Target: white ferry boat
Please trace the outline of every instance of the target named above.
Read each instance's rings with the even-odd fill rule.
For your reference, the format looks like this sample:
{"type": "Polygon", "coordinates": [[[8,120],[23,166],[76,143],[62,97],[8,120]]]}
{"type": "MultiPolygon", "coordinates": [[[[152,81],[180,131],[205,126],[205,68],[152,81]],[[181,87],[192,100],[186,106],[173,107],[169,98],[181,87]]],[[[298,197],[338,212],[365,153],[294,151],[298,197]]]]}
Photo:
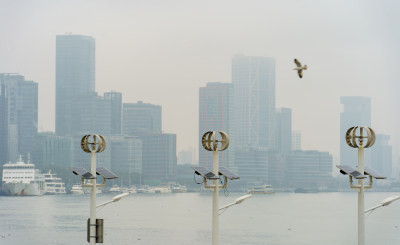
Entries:
{"type": "Polygon", "coordinates": [[[84,194],[83,187],[82,189],[81,185],[73,185],[70,191],[72,195],[73,194],[77,194],[79,195],[84,194]]]}
{"type": "Polygon", "coordinates": [[[51,170],[49,170],[49,172],[44,174],[46,189],[45,195],[46,194],[66,194],[65,184],[63,183],[61,178],[55,177],[58,174],[51,173],[51,170]]]}
{"type": "Polygon", "coordinates": [[[34,196],[43,195],[45,192],[45,182],[44,177],[39,170],[34,168],[35,166],[28,159],[28,163],[23,163],[21,155],[17,163],[9,163],[3,165],[2,186],[2,191],[5,195],[16,196],[34,196]]]}
{"type": "Polygon", "coordinates": [[[247,193],[252,194],[270,194],[274,193],[274,191],[271,185],[264,184],[264,185],[259,186],[255,186],[247,191],[249,192],[247,193]]]}

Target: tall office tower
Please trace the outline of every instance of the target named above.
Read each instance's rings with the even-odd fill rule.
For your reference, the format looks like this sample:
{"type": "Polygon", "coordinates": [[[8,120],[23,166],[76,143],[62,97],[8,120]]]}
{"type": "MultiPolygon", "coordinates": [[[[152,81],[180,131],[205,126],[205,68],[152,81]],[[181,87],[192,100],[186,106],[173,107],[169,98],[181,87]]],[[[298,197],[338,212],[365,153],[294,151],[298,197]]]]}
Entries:
{"type": "MultiPolygon", "coordinates": [[[[235,149],[234,145],[233,114],[234,107],[233,100],[233,85],[229,83],[223,83],[218,82],[214,83],[207,83],[207,86],[199,88],[199,164],[201,166],[205,166],[212,169],[212,153],[204,149],[201,143],[202,135],[208,131],[217,131],[215,132],[223,131],[227,133],[231,140],[228,149],[219,153],[219,163],[221,166],[225,166],[235,171],[234,162],[234,153],[235,149]]],[[[221,137],[218,134],[217,137],[221,137]]]]}
{"type": "Polygon", "coordinates": [[[162,110],[161,106],[145,103],[139,101],[136,103],[123,103],[123,113],[122,130],[123,134],[138,134],[161,133],[162,127],[162,110]]]}
{"type": "Polygon", "coordinates": [[[0,81],[0,166],[8,162],[8,115],[7,117],[8,110],[7,95],[4,82],[1,78],[0,81]]]}
{"type": "Polygon", "coordinates": [[[178,152],[177,164],[180,165],[193,165],[193,151],[191,150],[183,150],[178,152]]]}
{"type": "Polygon", "coordinates": [[[95,40],[91,37],[79,35],[57,35],[56,38],[56,128],[56,134],[61,136],[66,135],[72,135],[80,133],[80,113],[79,100],[88,96],[92,96],[95,91],[95,40]]]}
{"type": "Polygon", "coordinates": [[[275,60],[272,58],[237,55],[232,60],[232,81],[234,88],[235,128],[235,132],[236,147],[263,147],[272,150],[275,146],[274,128],[275,120],[275,60]]]}
{"type": "Polygon", "coordinates": [[[140,183],[140,177],[142,173],[142,142],[139,138],[128,136],[115,135],[107,137],[107,144],[111,149],[111,170],[115,173],[120,177],[120,182],[125,186],[129,186],[135,183],[140,183]]]}
{"type": "Polygon", "coordinates": [[[97,95],[97,93],[93,93],[84,97],[78,99],[73,102],[74,107],[78,108],[76,114],[79,119],[74,126],[75,130],[75,134],[78,133],[91,134],[114,135],[121,134],[121,121],[122,101],[122,97],[121,93],[115,92],[104,93],[104,96],[97,95]]]}
{"type": "Polygon", "coordinates": [[[291,151],[286,159],[287,165],[286,171],[285,182],[289,187],[294,188],[314,188],[325,187],[331,181],[332,177],[332,168],[333,160],[332,156],[329,152],[309,151],[291,151]]]}
{"type": "Polygon", "coordinates": [[[73,142],[72,137],[66,136],[56,136],[55,133],[49,132],[42,132],[37,134],[34,141],[33,147],[33,151],[31,155],[31,160],[35,163],[38,168],[44,169],[48,169],[54,166],[63,168],[68,169],[73,161],[73,142]]]}
{"type": "Polygon", "coordinates": [[[292,131],[292,124],[291,109],[289,108],[280,108],[276,110],[276,128],[275,149],[279,152],[285,154],[286,154],[291,151],[292,131]]]}
{"type": "Polygon", "coordinates": [[[301,150],[301,131],[295,130],[296,131],[292,131],[291,147],[292,151],[301,150]]]}
{"type": "MultiPolygon", "coordinates": [[[[340,98],[341,104],[343,104],[343,110],[340,115],[340,164],[344,165],[357,166],[357,150],[348,146],[345,139],[345,135],[347,131],[350,127],[357,126],[371,126],[371,99],[367,97],[355,96],[344,96],[340,98]]],[[[370,164],[370,152],[368,148],[365,152],[365,156],[364,159],[367,166],[370,164]]]]}
{"type": "Polygon", "coordinates": [[[9,145],[8,154],[9,161],[17,161],[19,153],[27,158],[27,154],[32,152],[34,139],[37,133],[38,113],[38,84],[32,81],[26,81],[23,76],[16,74],[0,74],[0,78],[5,86],[8,102],[7,100],[8,108],[8,141],[9,145]]]}
{"type": "Polygon", "coordinates": [[[174,181],[176,177],[177,158],[176,157],[176,134],[168,134],[160,133],[158,134],[148,134],[140,136],[142,140],[142,171],[144,180],[151,181],[155,184],[165,183],[170,181],[174,181]]]}
{"type": "Polygon", "coordinates": [[[104,93],[104,100],[106,100],[110,105],[111,120],[110,122],[111,128],[110,133],[114,135],[117,135],[122,133],[121,128],[122,124],[121,119],[122,121],[122,93],[113,91],[109,92],[104,93]]]}
{"type": "Polygon", "coordinates": [[[377,134],[376,135],[376,140],[374,145],[370,148],[371,152],[371,168],[379,172],[388,178],[392,176],[392,147],[389,143],[390,137],[389,135],[377,134]]]}

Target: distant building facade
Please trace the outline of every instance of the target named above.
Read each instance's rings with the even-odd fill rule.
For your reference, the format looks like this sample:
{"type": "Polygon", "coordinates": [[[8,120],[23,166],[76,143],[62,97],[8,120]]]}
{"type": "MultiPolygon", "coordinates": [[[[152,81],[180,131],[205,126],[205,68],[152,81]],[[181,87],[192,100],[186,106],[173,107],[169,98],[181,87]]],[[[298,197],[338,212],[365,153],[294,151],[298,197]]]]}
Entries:
{"type": "Polygon", "coordinates": [[[175,181],[177,161],[176,154],[176,134],[151,134],[140,136],[142,143],[142,178],[149,181],[153,180],[163,182],[175,181]]]}
{"type": "Polygon", "coordinates": [[[82,101],[89,101],[89,108],[93,103],[88,97],[95,98],[95,40],[91,37],[80,35],[57,35],[56,38],[56,126],[56,134],[61,136],[68,135],[75,135],[82,132],[81,119],[84,120],[81,116],[84,104],[82,101]]]}
{"type": "MultiPolygon", "coordinates": [[[[345,138],[346,133],[349,128],[355,126],[371,126],[371,100],[369,97],[353,96],[344,96],[340,98],[341,104],[343,104],[343,110],[340,115],[340,164],[344,165],[348,165],[353,167],[357,165],[357,151],[353,148],[347,145],[345,138]]],[[[370,154],[368,150],[365,153],[365,164],[368,165],[370,164],[370,154]]]]}
{"type": "Polygon", "coordinates": [[[278,108],[276,111],[276,128],[275,149],[279,152],[285,154],[286,154],[291,151],[292,145],[291,147],[292,141],[292,112],[290,108],[278,108]]]}
{"type": "Polygon", "coordinates": [[[32,152],[33,142],[37,133],[38,115],[38,84],[32,81],[26,81],[22,75],[6,73],[4,74],[0,74],[0,79],[4,86],[7,97],[7,101],[8,139],[8,161],[16,161],[19,154],[23,155],[26,160],[27,155],[32,152]]]}
{"type": "Polygon", "coordinates": [[[287,156],[286,163],[286,177],[285,177],[288,187],[295,188],[317,188],[325,186],[332,178],[332,169],[333,159],[331,154],[327,152],[311,151],[293,151],[287,156]]]}
{"type": "Polygon", "coordinates": [[[371,163],[370,167],[388,178],[392,176],[392,170],[393,166],[392,161],[392,147],[389,143],[390,137],[389,135],[377,134],[376,133],[376,137],[375,144],[370,148],[369,148],[371,152],[371,163]]]}
{"type": "Polygon", "coordinates": [[[110,133],[114,135],[118,135],[122,133],[122,93],[113,91],[109,92],[104,93],[104,100],[108,103],[110,104],[110,127],[111,125],[110,133]]]}
{"type": "MultiPolygon", "coordinates": [[[[215,131],[217,132],[222,131],[227,133],[231,140],[228,149],[219,153],[219,164],[229,168],[232,170],[236,170],[234,163],[235,142],[234,137],[234,120],[233,115],[234,111],[233,94],[233,85],[229,83],[224,83],[216,82],[214,83],[207,83],[207,87],[200,87],[199,92],[199,165],[209,167],[207,168],[212,168],[212,153],[204,149],[201,143],[202,137],[207,131],[215,131]]],[[[221,137],[218,134],[217,137],[221,137]]]]}
{"type": "Polygon", "coordinates": [[[259,147],[255,147],[253,148],[249,147],[245,148],[241,147],[236,149],[235,154],[235,162],[238,168],[238,174],[243,182],[250,183],[255,183],[260,184],[269,183],[268,174],[269,176],[269,153],[267,149],[263,149],[259,147]]]}
{"type": "Polygon", "coordinates": [[[139,138],[135,137],[127,136],[111,136],[107,138],[107,143],[111,149],[111,170],[119,176],[124,186],[129,186],[135,183],[139,183],[140,181],[134,178],[140,178],[142,171],[142,142],[139,138]]]}
{"type": "Polygon", "coordinates": [[[65,136],[58,136],[53,133],[49,132],[41,132],[43,133],[38,133],[34,140],[33,151],[31,155],[32,162],[36,164],[38,168],[39,167],[45,169],[52,168],[50,167],[55,166],[62,167],[68,169],[73,162],[73,141],[71,137],[65,136]]]}
{"type": "Polygon", "coordinates": [[[178,165],[192,165],[193,163],[193,151],[191,150],[183,150],[178,152],[178,165]]]}
{"type": "Polygon", "coordinates": [[[235,133],[236,147],[262,147],[270,150],[275,148],[275,61],[273,58],[254,56],[237,55],[232,60],[232,81],[234,88],[235,133]]]}
{"type": "Polygon", "coordinates": [[[5,85],[3,79],[0,79],[0,166],[8,162],[8,100],[5,85]]]}
{"type": "Polygon", "coordinates": [[[301,132],[296,130],[294,131],[292,131],[292,136],[291,143],[292,147],[290,148],[294,151],[299,150],[301,150],[301,132]]]}
{"type": "Polygon", "coordinates": [[[123,115],[122,130],[123,134],[146,134],[161,133],[162,123],[162,110],[161,106],[145,103],[139,101],[136,103],[123,103],[123,115]]]}

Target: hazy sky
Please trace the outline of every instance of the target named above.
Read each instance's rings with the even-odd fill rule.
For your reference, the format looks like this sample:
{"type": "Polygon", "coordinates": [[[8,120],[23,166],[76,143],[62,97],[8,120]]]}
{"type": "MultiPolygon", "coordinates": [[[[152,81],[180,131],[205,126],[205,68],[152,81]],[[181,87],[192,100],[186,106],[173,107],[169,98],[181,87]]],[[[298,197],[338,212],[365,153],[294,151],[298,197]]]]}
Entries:
{"type": "Polygon", "coordinates": [[[400,89],[400,76],[397,62],[400,52],[400,1],[336,0],[329,1],[269,0],[238,1],[232,0],[203,0],[199,1],[179,0],[84,0],[34,0],[0,0],[0,72],[18,72],[26,78],[39,83],[39,131],[54,130],[55,72],[55,35],[68,33],[88,35],[96,39],[96,91],[101,93],[112,90],[123,92],[123,102],[134,102],[141,100],[147,103],[162,105],[164,131],[177,134],[178,150],[197,146],[198,136],[198,88],[209,82],[231,82],[231,59],[236,54],[276,57],[276,107],[290,107],[293,113],[293,129],[302,131],[303,148],[329,151],[338,157],[339,145],[340,96],[372,96],[372,126],[378,134],[391,134],[398,143],[400,112],[397,107],[400,103],[397,93],[400,89]],[[298,58],[309,67],[300,81],[293,69],[293,58],[298,58]]]}

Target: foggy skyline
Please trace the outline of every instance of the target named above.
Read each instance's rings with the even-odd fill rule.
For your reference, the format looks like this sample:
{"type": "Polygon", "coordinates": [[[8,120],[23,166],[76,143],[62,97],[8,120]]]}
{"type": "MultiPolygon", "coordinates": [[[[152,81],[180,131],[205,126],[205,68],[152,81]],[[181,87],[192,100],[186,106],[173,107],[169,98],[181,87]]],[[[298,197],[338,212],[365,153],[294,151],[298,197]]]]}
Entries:
{"type": "Polygon", "coordinates": [[[3,37],[0,41],[0,73],[17,72],[28,80],[33,80],[39,84],[39,131],[55,131],[55,36],[69,33],[92,36],[96,43],[96,91],[100,94],[113,90],[122,92],[123,104],[141,101],[162,106],[163,131],[177,134],[177,149],[198,148],[198,89],[211,82],[231,83],[231,59],[237,54],[272,57],[276,59],[276,107],[287,107],[292,109],[292,129],[302,131],[302,148],[328,151],[339,157],[339,121],[341,109],[340,96],[371,96],[372,114],[372,126],[377,134],[391,134],[394,153],[398,152],[399,130],[395,125],[400,118],[395,106],[400,103],[396,95],[399,80],[396,61],[399,52],[400,32],[397,26],[400,20],[397,14],[400,3],[393,1],[278,1],[144,1],[57,1],[3,1],[0,10],[0,26],[3,31],[3,37]],[[298,78],[294,68],[293,58],[298,59],[309,67],[302,80],[298,78]]]}

